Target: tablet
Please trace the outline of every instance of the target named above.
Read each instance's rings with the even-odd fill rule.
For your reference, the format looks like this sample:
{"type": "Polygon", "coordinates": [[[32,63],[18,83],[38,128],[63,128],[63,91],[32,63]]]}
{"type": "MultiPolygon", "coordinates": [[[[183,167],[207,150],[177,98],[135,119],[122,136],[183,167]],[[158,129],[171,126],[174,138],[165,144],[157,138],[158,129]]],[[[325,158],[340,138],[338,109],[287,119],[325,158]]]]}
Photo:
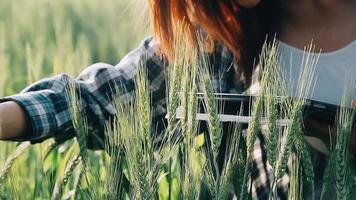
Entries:
{"type": "MultiPolygon", "coordinates": [[[[252,95],[236,94],[218,93],[214,93],[214,97],[217,103],[217,107],[219,115],[220,122],[234,122],[239,123],[246,124],[250,123],[252,103],[256,96],[252,95]]],[[[321,122],[332,125],[335,123],[335,118],[340,106],[309,99],[306,100],[303,112],[303,117],[310,117],[316,119],[321,122]]],[[[198,97],[199,109],[197,115],[197,120],[204,121],[208,121],[208,116],[206,112],[204,101],[204,93],[198,93],[198,97]]],[[[178,107],[176,118],[183,118],[183,107],[178,107]]],[[[289,120],[287,119],[278,119],[277,123],[282,126],[288,124],[289,120]]],[[[282,98],[289,98],[294,99],[291,97],[277,97],[277,103],[281,102],[282,98]]],[[[267,123],[267,121],[264,117],[260,119],[262,124],[267,123]]]]}

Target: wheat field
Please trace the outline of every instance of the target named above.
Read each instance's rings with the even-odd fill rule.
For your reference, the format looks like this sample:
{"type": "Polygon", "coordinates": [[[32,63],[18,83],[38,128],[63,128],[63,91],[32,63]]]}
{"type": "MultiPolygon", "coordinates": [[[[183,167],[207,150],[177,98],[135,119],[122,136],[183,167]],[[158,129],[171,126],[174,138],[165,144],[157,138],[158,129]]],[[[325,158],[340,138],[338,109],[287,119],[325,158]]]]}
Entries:
{"type": "MultiPolygon", "coordinates": [[[[277,104],[277,96],[286,96],[285,82],[278,68],[278,56],[275,44],[265,45],[261,54],[260,65],[266,70],[261,74],[260,89],[252,105],[250,126],[244,130],[238,123],[230,128],[230,134],[223,139],[223,126],[219,119],[219,106],[214,97],[208,59],[203,55],[200,47],[192,48],[180,42],[182,38],[177,38],[175,50],[177,57],[168,67],[167,84],[167,126],[161,143],[155,143],[150,131],[152,123],[147,77],[144,71],[139,71],[135,81],[135,101],[129,105],[117,100],[115,106],[118,114],[108,123],[105,133],[104,150],[88,150],[86,144],[86,136],[89,132],[85,117],[80,110],[80,101],[73,87],[68,87],[68,94],[71,99],[71,114],[77,137],[61,144],[51,139],[39,144],[7,142],[0,142],[0,199],[106,199],[110,200],[125,199],[251,199],[250,180],[254,144],[262,128],[266,139],[267,158],[273,178],[269,199],[277,199],[277,187],[285,174],[289,173],[290,181],[288,199],[353,199],[356,190],[356,173],[353,163],[353,155],[349,153],[349,146],[356,109],[345,107],[340,108],[337,123],[337,138],[328,158],[325,171],[322,180],[316,180],[311,155],[304,137],[301,123],[305,97],[311,87],[315,60],[307,60],[300,80],[298,94],[295,101],[283,100],[277,104]],[[198,88],[202,90],[202,100],[208,115],[206,132],[199,132],[199,124],[195,116],[199,107],[197,94],[198,88]],[[290,123],[283,127],[279,127],[277,122],[278,118],[289,118],[290,123]],[[178,107],[182,109],[183,117],[178,120],[176,115],[178,107]],[[268,123],[263,127],[260,122],[260,117],[265,117],[268,123]],[[314,188],[322,188],[317,193],[314,188]]],[[[46,77],[61,73],[66,73],[74,77],[88,65],[97,62],[104,62],[114,65],[127,53],[136,47],[150,32],[146,1],[140,0],[1,0],[0,5],[0,97],[16,94],[29,84],[46,77]]],[[[350,100],[345,95],[344,106],[350,100]]]]}
{"type": "MultiPolygon", "coordinates": [[[[138,46],[141,40],[148,36],[149,32],[147,17],[147,9],[145,3],[131,0],[78,0],[74,1],[68,0],[1,0],[0,5],[0,97],[18,93],[28,85],[40,79],[60,73],[65,73],[75,76],[86,67],[95,62],[105,62],[114,65],[128,52],[138,46]]],[[[49,140],[41,144],[30,146],[26,144],[18,147],[18,144],[11,142],[0,142],[0,162],[2,167],[0,186],[0,199],[50,199],[54,190],[55,183],[65,174],[66,168],[72,161],[77,150],[72,140],[59,147],[53,146],[53,141],[49,140]],[[18,148],[16,162],[11,162],[12,156],[16,150],[18,148]]],[[[90,168],[97,173],[105,174],[104,169],[100,169],[107,159],[102,152],[91,152],[90,156],[96,161],[90,168]]],[[[80,176],[77,171],[74,176],[80,176]]],[[[100,194],[100,189],[95,192],[100,194]]]]}

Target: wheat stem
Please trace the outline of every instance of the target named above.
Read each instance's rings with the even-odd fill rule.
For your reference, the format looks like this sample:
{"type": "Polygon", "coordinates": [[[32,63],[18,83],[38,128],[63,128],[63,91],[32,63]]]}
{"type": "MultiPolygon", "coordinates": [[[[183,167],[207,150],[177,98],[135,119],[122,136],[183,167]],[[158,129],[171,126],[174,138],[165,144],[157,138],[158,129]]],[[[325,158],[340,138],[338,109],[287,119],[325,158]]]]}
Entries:
{"type": "Polygon", "coordinates": [[[19,158],[25,151],[30,145],[30,143],[28,142],[23,142],[25,143],[21,143],[16,149],[14,153],[10,155],[8,159],[6,160],[5,164],[2,168],[0,172],[0,187],[3,186],[4,182],[5,182],[8,175],[17,158],[19,158]]]}

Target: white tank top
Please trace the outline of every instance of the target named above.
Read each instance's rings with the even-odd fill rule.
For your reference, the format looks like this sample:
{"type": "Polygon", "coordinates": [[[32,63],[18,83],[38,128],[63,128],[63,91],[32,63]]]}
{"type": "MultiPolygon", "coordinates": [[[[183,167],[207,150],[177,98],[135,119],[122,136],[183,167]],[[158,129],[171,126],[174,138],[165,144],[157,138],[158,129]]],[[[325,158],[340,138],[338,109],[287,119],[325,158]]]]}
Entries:
{"type": "MultiPolygon", "coordinates": [[[[356,40],[355,40],[346,46],[333,52],[321,53],[312,53],[311,56],[319,57],[315,70],[313,83],[315,83],[314,88],[308,98],[315,100],[333,104],[340,105],[344,92],[344,88],[348,86],[351,82],[356,80],[356,40]]],[[[277,41],[281,57],[282,72],[284,72],[285,76],[290,83],[290,93],[293,97],[295,93],[299,75],[302,64],[304,51],[289,45],[281,41],[277,41]]]]}

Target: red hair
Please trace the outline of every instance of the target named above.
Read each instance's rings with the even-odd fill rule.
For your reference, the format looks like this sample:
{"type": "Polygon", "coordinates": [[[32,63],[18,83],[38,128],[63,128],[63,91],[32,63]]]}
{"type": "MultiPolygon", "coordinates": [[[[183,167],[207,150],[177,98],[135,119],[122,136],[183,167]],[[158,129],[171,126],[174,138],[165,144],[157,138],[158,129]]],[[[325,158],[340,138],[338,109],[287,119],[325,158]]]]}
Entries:
{"type": "MultiPolygon", "coordinates": [[[[262,15],[267,13],[260,10],[267,10],[261,4],[257,8],[251,9],[241,8],[236,2],[236,0],[150,0],[151,19],[153,27],[153,35],[160,40],[160,52],[170,61],[172,57],[174,39],[176,36],[176,27],[182,26],[187,27],[185,30],[189,40],[195,44],[197,40],[196,29],[189,18],[189,9],[193,7],[195,19],[200,27],[207,33],[207,37],[214,43],[221,43],[227,47],[233,54],[239,63],[239,69],[249,85],[255,61],[259,54],[269,28],[264,24],[266,19],[262,15]]],[[[271,4],[270,1],[264,4],[271,4]]]]}

